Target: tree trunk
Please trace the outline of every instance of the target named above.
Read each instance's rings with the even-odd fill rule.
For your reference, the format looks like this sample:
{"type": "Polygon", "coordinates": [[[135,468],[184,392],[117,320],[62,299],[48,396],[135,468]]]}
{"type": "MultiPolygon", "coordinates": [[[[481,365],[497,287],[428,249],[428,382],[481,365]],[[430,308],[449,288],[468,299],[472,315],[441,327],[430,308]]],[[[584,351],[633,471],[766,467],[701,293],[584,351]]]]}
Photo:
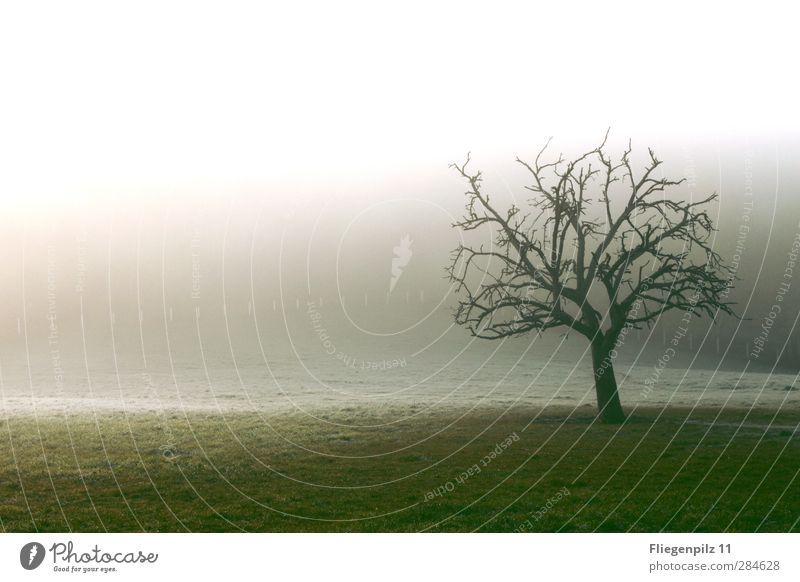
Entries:
{"type": "Polygon", "coordinates": [[[613,366],[613,361],[609,354],[610,350],[605,347],[602,339],[598,338],[591,343],[592,359],[597,400],[598,412],[599,416],[603,422],[611,424],[619,424],[625,421],[625,415],[620,402],[613,366]]]}

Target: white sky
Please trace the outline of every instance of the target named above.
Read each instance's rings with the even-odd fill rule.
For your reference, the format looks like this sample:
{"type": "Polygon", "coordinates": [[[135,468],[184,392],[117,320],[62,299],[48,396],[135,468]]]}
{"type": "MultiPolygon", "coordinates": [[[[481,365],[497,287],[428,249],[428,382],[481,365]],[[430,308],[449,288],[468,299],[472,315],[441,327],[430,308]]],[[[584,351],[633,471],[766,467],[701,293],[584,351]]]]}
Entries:
{"type": "Polygon", "coordinates": [[[445,164],[471,150],[486,154],[539,144],[548,135],[594,142],[609,124],[619,136],[671,136],[677,140],[749,135],[777,138],[798,133],[797,18],[763,3],[707,5],[695,2],[669,2],[661,12],[654,3],[537,3],[397,2],[379,7],[377,2],[262,3],[140,2],[27,2],[5,3],[0,10],[0,192],[5,207],[33,199],[41,203],[82,192],[144,189],[214,180],[318,178],[322,184],[333,172],[352,173],[364,168],[395,173],[414,172],[418,164],[445,164]]]}

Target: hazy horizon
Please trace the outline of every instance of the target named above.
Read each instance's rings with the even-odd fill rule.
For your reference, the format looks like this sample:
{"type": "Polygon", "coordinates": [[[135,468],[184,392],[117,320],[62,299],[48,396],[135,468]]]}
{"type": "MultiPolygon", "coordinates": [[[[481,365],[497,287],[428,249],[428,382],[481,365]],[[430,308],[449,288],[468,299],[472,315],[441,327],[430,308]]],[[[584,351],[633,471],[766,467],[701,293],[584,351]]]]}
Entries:
{"type": "MultiPolygon", "coordinates": [[[[792,87],[774,55],[790,52],[793,34],[788,23],[731,8],[720,27],[713,8],[692,6],[691,19],[678,9],[664,11],[659,31],[627,27],[597,7],[582,7],[570,32],[583,40],[573,44],[547,23],[560,17],[559,7],[539,7],[534,20],[518,17],[513,7],[489,11],[477,4],[425,7],[425,19],[398,10],[390,20],[375,18],[370,4],[352,3],[307,14],[297,7],[263,8],[258,19],[199,7],[189,14],[164,6],[158,20],[92,3],[81,9],[54,7],[46,19],[23,5],[9,9],[18,25],[0,24],[0,47],[26,54],[25,62],[5,61],[2,72],[14,92],[3,95],[0,186],[5,259],[0,266],[0,363],[26,370],[28,354],[44,353],[44,362],[30,367],[52,377],[52,333],[65,362],[127,360],[143,368],[176,349],[197,355],[200,337],[221,365],[235,366],[236,354],[293,353],[288,340],[299,336],[319,351],[307,305],[312,301],[346,349],[408,354],[423,349],[441,359],[463,345],[490,354],[497,346],[474,341],[449,315],[454,299],[443,271],[460,234],[450,226],[464,209],[464,184],[447,165],[471,157],[498,205],[525,204],[526,175],[514,157],[531,160],[551,135],[551,152],[572,155],[596,146],[610,127],[609,150],[618,156],[631,139],[637,168],[652,146],[670,176],[688,178],[674,195],[694,199],[715,191],[721,198],[708,208],[718,229],[712,245],[724,258],[735,261],[739,279],[730,295],[745,320],[722,316],[709,334],[707,319],[694,319],[674,366],[737,368],[747,353],[774,301],[799,224],[800,152],[792,87]],[[693,42],[674,42],[670,31],[727,45],[727,59],[695,58],[693,42]],[[734,42],[756,18],[773,31],[757,44],[734,42]],[[398,276],[393,275],[394,249],[407,237],[407,256],[398,276]],[[91,27],[87,13],[107,17],[105,28],[91,27]],[[769,105],[758,98],[769,88],[769,105]]],[[[798,291],[790,288],[763,355],[749,362],[753,369],[769,370],[781,354],[778,370],[796,372],[800,343],[793,321],[800,310],[798,291]]],[[[620,355],[652,366],[674,332],[681,314],[669,314],[652,333],[644,332],[620,355]]],[[[533,361],[546,361],[562,338],[555,330],[532,352],[533,361]]],[[[561,348],[567,359],[585,355],[585,341],[571,337],[561,348]]],[[[508,343],[524,347],[538,340],[534,336],[508,343]]]]}

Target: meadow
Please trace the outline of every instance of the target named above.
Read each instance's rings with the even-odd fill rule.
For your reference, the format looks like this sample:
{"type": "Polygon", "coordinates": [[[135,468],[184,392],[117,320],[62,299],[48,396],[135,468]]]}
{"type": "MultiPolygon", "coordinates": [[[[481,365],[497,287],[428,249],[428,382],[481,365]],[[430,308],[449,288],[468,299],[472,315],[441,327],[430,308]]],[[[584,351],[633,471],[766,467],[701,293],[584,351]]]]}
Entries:
{"type": "Polygon", "coordinates": [[[53,411],[36,415],[17,412],[0,415],[0,528],[10,532],[250,531],[281,532],[365,531],[370,532],[494,532],[755,531],[780,532],[799,531],[800,505],[798,413],[740,409],[638,408],[621,427],[595,423],[592,408],[567,409],[376,409],[353,407],[315,411],[316,419],[305,414],[226,411],[53,411]]]}

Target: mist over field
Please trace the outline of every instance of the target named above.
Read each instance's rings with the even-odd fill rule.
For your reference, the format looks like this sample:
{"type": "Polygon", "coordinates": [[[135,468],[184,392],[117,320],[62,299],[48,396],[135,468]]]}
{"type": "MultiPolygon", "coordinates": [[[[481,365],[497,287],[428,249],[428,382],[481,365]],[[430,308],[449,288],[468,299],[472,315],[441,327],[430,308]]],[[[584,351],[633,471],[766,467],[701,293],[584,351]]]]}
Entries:
{"type": "MultiPolygon", "coordinates": [[[[419,401],[481,397],[509,402],[520,397],[581,403],[592,399],[586,339],[558,330],[495,342],[474,339],[451,319],[456,296],[444,270],[462,233],[450,227],[464,211],[464,185],[443,160],[437,164],[409,163],[407,172],[371,173],[330,183],[322,176],[297,182],[181,186],[171,193],[109,191],[107,195],[15,209],[6,219],[2,243],[9,251],[3,266],[1,346],[5,396],[16,399],[32,395],[84,397],[111,395],[133,402],[158,395],[230,404],[269,396],[270,402],[295,403],[286,393],[303,392],[308,405],[321,404],[338,391],[356,400],[397,396],[419,401]]],[[[686,178],[675,194],[693,200],[718,191],[720,200],[708,207],[718,229],[713,247],[735,268],[729,296],[742,320],[720,314],[714,324],[681,311],[660,317],[652,330],[631,331],[618,345],[617,365],[632,367],[622,392],[630,400],[694,403],[729,400],[735,386],[752,383],[749,399],[785,399],[798,365],[800,339],[796,330],[800,293],[794,280],[799,240],[797,142],[760,140],[721,145],[707,142],[683,145],[633,142],[635,154],[654,146],[668,176],[686,178]],[[772,372],[765,382],[741,373],[772,372]]],[[[526,176],[512,156],[473,154],[472,165],[484,172],[486,187],[499,207],[525,204],[526,176]]],[[[587,138],[578,144],[554,141],[552,151],[572,152],[595,143],[587,138]]],[[[491,244],[491,232],[468,233],[475,244],[491,244]]],[[[545,141],[542,137],[518,155],[534,155],[545,141]]],[[[613,146],[621,152],[626,140],[614,135],[613,146]]],[[[465,152],[452,152],[452,161],[465,158],[465,152]]]]}
{"type": "MultiPolygon", "coordinates": [[[[114,352],[139,367],[183,350],[197,358],[202,337],[206,355],[229,367],[237,353],[294,353],[286,338],[307,338],[312,353],[321,349],[311,327],[307,303],[315,300],[326,329],[350,352],[411,353],[446,354],[460,346],[495,351],[451,325],[452,294],[443,270],[460,234],[449,226],[463,213],[465,185],[447,165],[471,157],[498,205],[525,204],[526,173],[513,159],[531,160],[551,135],[553,153],[575,154],[597,145],[610,126],[609,149],[619,154],[631,139],[634,166],[641,166],[652,146],[670,176],[688,178],[678,194],[692,200],[716,190],[720,201],[710,209],[718,229],[713,247],[735,265],[738,280],[729,295],[745,321],[722,317],[708,334],[708,320],[695,320],[679,347],[681,367],[741,366],[775,300],[798,229],[799,143],[792,85],[774,55],[791,54],[794,32],[765,15],[731,8],[725,27],[714,27],[715,46],[727,46],[727,59],[698,58],[691,42],[675,43],[673,30],[690,39],[710,34],[705,23],[719,21],[715,10],[665,12],[659,28],[626,26],[599,7],[582,7],[570,33],[582,43],[564,43],[556,26],[531,26],[512,9],[425,7],[426,18],[399,11],[388,21],[376,8],[357,2],[341,8],[319,7],[311,17],[298,7],[271,7],[254,19],[243,6],[226,12],[199,6],[189,13],[162,6],[159,19],[95,4],[87,15],[56,6],[47,16],[16,6],[2,23],[2,48],[26,56],[3,64],[12,91],[3,96],[0,243],[6,251],[0,269],[0,358],[7,372],[41,351],[52,368],[48,338],[53,320],[65,362],[97,359],[108,367],[114,352]],[[773,31],[757,45],[741,42],[742,32],[760,24],[773,31]],[[401,267],[392,284],[394,249],[408,236],[401,267]],[[772,87],[768,106],[762,101],[764,85],[772,87]],[[600,47],[591,61],[582,46],[600,47]],[[563,63],[582,63],[580,76],[563,63]]],[[[753,368],[793,371],[800,347],[793,331],[799,298],[796,284],[786,292],[761,356],[749,359],[753,368]]],[[[670,340],[681,314],[671,313],[622,352],[649,367],[670,340]]],[[[536,22],[560,21],[559,7],[536,7],[536,22]]],[[[582,339],[570,337],[562,346],[569,360],[586,349],[582,339]]],[[[551,354],[539,344],[528,357],[540,362],[551,354]]],[[[562,345],[558,332],[540,339],[549,346],[562,345]]],[[[489,241],[492,233],[475,231],[475,241],[489,241]]],[[[528,346],[534,337],[505,342],[528,346]]]]}

